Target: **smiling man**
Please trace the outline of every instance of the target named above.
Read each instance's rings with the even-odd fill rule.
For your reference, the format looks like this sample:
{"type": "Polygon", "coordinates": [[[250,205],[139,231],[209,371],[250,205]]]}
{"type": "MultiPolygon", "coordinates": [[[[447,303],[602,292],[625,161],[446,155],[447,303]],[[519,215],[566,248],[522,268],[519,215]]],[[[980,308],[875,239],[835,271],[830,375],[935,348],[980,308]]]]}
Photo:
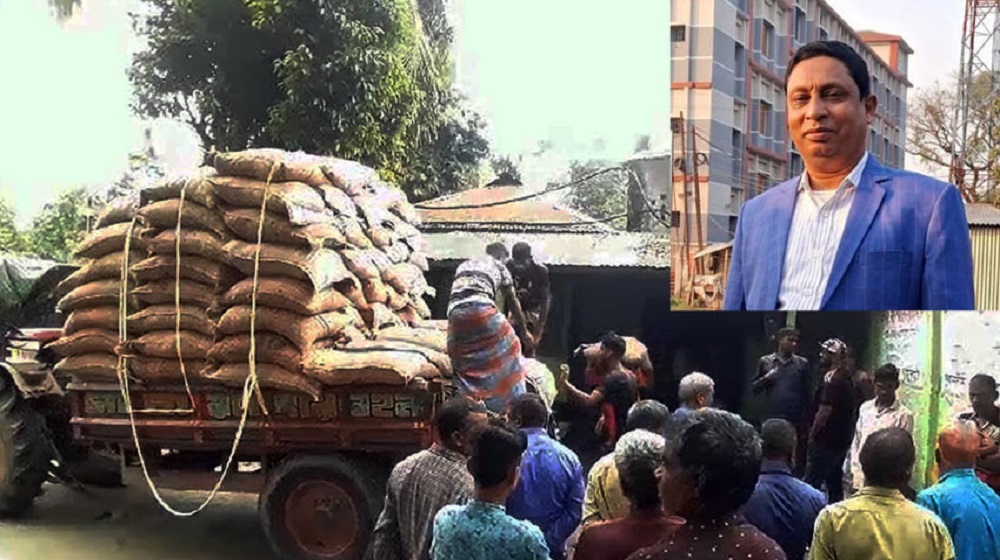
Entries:
{"type": "Polygon", "coordinates": [[[957,188],[929,177],[882,166],[866,149],[867,132],[879,105],[871,90],[869,70],[863,59],[848,44],[823,40],[799,48],[788,66],[785,82],[788,131],[805,164],[805,173],[747,202],[742,208],[734,241],[734,254],[723,307],[728,310],[959,310],[974,309],[971,245],[964,206],[957,188]]]}

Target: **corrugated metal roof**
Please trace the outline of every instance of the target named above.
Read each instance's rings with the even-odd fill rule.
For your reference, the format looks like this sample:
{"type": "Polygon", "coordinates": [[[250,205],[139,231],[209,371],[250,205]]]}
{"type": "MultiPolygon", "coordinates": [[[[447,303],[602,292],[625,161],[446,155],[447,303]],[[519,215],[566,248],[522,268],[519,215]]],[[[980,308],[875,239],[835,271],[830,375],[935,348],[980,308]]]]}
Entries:
{"type": "Polygon", "coordinates": [[[966,206],[967,219],[970,226],[1000,226],[1000,208],[987,203],[971,203],[966,206]]]}
{"type": "Polygon", "coordinates": [[[549,266],[606,267],[660,269],[665,270],[670,268],[670,243],[667,237],[649,233],[619,232],[614,231],[601,234],[561,233],[523,233],[450,231],[446,232],[430,232],[423,235],[427,252],[432,261],[464,260],[482,255],[487,244],[501,240],[510,247],[517,242],[525,242],[531,244],[536,261],[549,266]]]}
{"type": "Polygon", "coordinates": [[[615,230],[591,217],[564,206],[558,202],[560,193],[553,193],[508,203],[503,202],[532,195],[540,191],[514,186],[502,186],[466,190],[419,204],[418,210],[426,232],[450,230],[543,231],[551,232],[572,231],[607,232],[615,230]],[[492,206],[471,208],[486,204],[492,206]],[[468,208],[449,208],[455,206],[468,208]]]}

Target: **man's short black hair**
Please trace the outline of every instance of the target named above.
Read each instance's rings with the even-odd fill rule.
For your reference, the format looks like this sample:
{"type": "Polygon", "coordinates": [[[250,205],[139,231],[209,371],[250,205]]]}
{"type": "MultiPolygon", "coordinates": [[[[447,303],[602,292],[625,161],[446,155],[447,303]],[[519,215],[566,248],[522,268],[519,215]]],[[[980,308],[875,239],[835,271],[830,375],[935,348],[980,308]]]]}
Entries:
{"type": "Polygon", "coordinates": [[[780,341],[783,339],[790,337],[799,337],[800,333],[797,329],[786,327],[777,331],[775,337],[775,341],[780,341]]]}
{"type": "Polygon", "coordinates": [[[972,385],[973,383],[985,385],[988,390],[997,391],[997,382],[995,378],[989,375],[985,374],[977,374],[972,377],[969,382],[969,385],[972,385]]]}
{"type": "Polygon", "coordinates": [[[796,428],[787,420],[776,418],[765,420],[762,426],[760,435],[761,439],[763,457],[771,459],[786,459],[793,456],[797,442],[796,428]]]}
{"type": "Polygon", "coordinates": [[[762,453],[760,437],[751,425],[732,413],[711,409],[703,409],[687,416],[668,444],[663,458],[670,469],[677,469],[696,489],[698,503],[695,510],[686,513],[698,521],[714,521],[738,511],[752,495],[759,477],[762,453]]]}
{"type": "Polygon", "coordinates": [[[887,363],[876,369],[873,374],[873,381],[876,383],[884,383],[893,384],[898,386],[900,383],[900,373],[897,367],[893,364],[887,363]]]}
{"type": "Polygon", "coordinates": [[[670,414],[667,406],[658,401],[650,399],[637,401],[627,413],[626,426],[626,432],[628,432],[640,429],[663,435],[670,414]]]}
{"type": "Polygon", "coordinates": [[[847,44],[839,41],[816,41],[807,44],[797,50],[788,65],[786,72],[784,88],[787,94],[789,79],[795,67],[801,62],[814,58],[824,56],[836,59],[843,63],[857,86],[862,100],[868,98],[871,94],[870,76],[868,67],[862,56],[847,44]]]}
{"type": "Polygon", "coordinates": [[[517,260],[521,260],[526,259],[532,257],[532,248],[528,243],[524,242],[518,242],[513,245],[512,250],[512,257],[517,260]]]}
{"type": "Polygon", "coordinates": [[[486,250],[486,254],[495,257],[493,258],[503,259],[507,258],[509,255],[506,245],[502,242],[494,242],[487,245],[486,250]]]}
{"type": "Polygon", "coordinates": [[[623,357],[627,350],[627,344],[624,338],[612,331],[610,331],[601,336],[600,342],[603,347],[611,352],[614,357],[619,359],[623,357]]]}
{"type": "Polygon", "coordinates": [[[463,396],[457,396],[448,400],[438,409],[435,421],[435,426],[441,440],[449,440],[452,435],[465,429],[468,424],[469,416],[476,413],[485,414],[487,410],[483,404],[463,396]]]}
{"type": "Polygon", "coordinates": [[[896,427],[891,427],[878,430],[867,437],[860,453],[860,461],[867,485],[888,488],[899,488],[908,483],[915,461],[915,447],[912,437],[906,430],[896,427]]]}
{"type": "Polygon", "coordinates": [[[524,393],[514,398],[509,405],[510,414],[519,421],[522,428],[540,428],[546,425],[548,418],[548,410],[546,405],[542,398],[538,394],[532,393],[524,393]]]}
{"type": "Polygon", "coordinates": [[[492,419],[474,441],[472,455],[468,463],[469,470],[476,484],[481,487],[488,488],[494,487],[504,482],[510,469],[519,464],[527,447],[527,442],[525,436],[502,423],[492,419]]]}

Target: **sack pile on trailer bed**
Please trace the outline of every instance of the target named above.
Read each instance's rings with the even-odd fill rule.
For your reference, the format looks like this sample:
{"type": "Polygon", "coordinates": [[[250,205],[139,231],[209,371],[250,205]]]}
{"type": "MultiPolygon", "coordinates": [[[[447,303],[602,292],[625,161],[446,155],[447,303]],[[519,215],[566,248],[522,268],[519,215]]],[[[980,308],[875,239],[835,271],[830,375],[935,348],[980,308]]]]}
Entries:
{"type": "Polygon", "coordinates": [[[257,374],[261,387],[302,392],[318,398],[324,386],[367,384],[405,385],[417,378],[433,379],[451,376],[444,323],[431,321],[425,297],[433,294],[424,277],[428,266],[419,231],[417,214],[402,192],[379,178],[375,171],[355,162],[270,149],[209,154],[199,176],[167,182],[141,192],[137,209],[111,208],[76,251],[84,265],[60,285],[60,308],[69,313],[64,338],[52,345],[63,358],[56,368],[83,383],[117,382],[119,356],[127,356],[127,374],[150,387],[182,383],[182,366],[190,384],[242,386],[247,376],[253,324],[257,374]],[[119,325],[125,319],[128,340],[120,344],[119,325]],[[121,284],[128,239],[126,286],[121,284]]]}

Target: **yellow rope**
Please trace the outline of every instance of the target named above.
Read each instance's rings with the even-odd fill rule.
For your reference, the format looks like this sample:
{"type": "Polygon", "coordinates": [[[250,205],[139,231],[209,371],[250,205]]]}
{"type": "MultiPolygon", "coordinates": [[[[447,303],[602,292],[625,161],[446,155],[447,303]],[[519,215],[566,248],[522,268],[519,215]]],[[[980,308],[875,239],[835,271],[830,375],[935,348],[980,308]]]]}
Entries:
{"type": "MultiPolygon", "coordinates": [[[[201,512],[212,502],[224,483],[236,454],[248,418],[250,397],[258,389],[255,355],[255,332],[256,304],[259,274],[259,261],[266,207],[274,174],[277,168],[275,163],[269,173],[261,206],[257,248],[255,254],[252,299],[251,303],[249,369],[248,375],[245,381],[241,404],[241,417],[230,453],[218,481],[202,504],[190,511],[179,511],[166,502],[151,477],[140,445],[135,418],[136,411],[132,406],[128,377],[126,372],[128,356],[124,355],[119,356],[117,373],[121,392],[129,417],[132,434],[144,478],[156,501],[168,512],[177,517],[191,517],[201,512]]],[[[131,245],[131,238],[137,219],[133,217],[125,242],[121,280],[119,315],[119,338],[123,345],[127,339],[127,303],[128,255],[131,245]]],[[[258,390],[258,398],[263,399],[258,390]]]]}
{"type": "Polygon", "coordinates": [[[182,353],[181,334],[181,251],[182,215],[188,182],[184,181],[180,190],[175,238],[175,346],[180,370],[191,407],[191,413],[196,407],[195,401],[189,383],[182,353]]]}

